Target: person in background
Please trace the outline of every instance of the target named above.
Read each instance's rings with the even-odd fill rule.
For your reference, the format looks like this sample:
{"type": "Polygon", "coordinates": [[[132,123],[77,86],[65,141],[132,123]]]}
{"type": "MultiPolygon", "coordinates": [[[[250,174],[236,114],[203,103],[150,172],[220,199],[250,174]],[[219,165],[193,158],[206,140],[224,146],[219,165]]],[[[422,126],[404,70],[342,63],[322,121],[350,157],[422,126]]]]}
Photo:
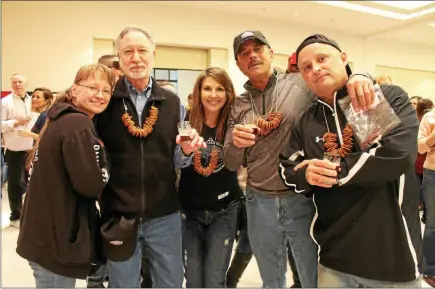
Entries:
{"type": "Polygon", "coordinates": [[[195,152],[191,149],[184,150],[185,154],[190,156],[190,161],[181,167],[181,174],[178,194],[180,199],[183,237],[183,245],[186,288],[225,288],[226,274],[231,257],[232,248],[237,231],[241,200],[243,193],[238,183],[237,172],[228,170],[225,166],[223,160],[223,147],[228,117],[231,105],[235,98],[235,91],[231,80],[225,70],[213,66],[200,73],[193,88],[193,100],[195,104],[192,108],[189,119],[191,125],[204,139],[207,144],[207,148],[201,151],[195,152]]]}
{"type": "Polygon", "coordinates": [[[184,149],[198,149],[206,145],[194,128],[190,135],[190,142],[181,144],[177,126],[180,121],[180,100],[176,95],[160,87],[151,75],[154,63],[156,42],[149,32],[137,26],[128,26],[121,31],[115,42],[120,62],[120,68],[125,74],[118,80],[111,100],[107,109],[96,118],[97,132],[106,146],[111,163],[112,176],[102,195],[101,204],[102,217],[104,223],[102,227],[103,246],[107,259],[109,278],[109,286],[115,288],[138,288],[140,284],[140,264],[144,245],[149,258],[153,287],[181,288],[183,280],[182,241],[180,209],[176,185],[176,175],[175,168],[182,166],[189,157],[182,153],[184,149]]]}
{"type": "MultiPolygon", "coordinates": [[[[426,223],[426,209],[422,187],[424,167],[424,163],[426,159],[426,153],[422,154],[418,153],[417,158],[415,164],[415,168],[420,187],[420,198],[419,211],[423,211],[421,219],[422,223],[426,223]]],[[[432,110],[434,106],[432,101],[429,99],[425,99],[421,98],[418,102],[416,106],[416,110],[417,116],[421,124],[422,117],[428,112],[432,110]]],[[[411,102],[412,104],[412,99],[411,102]]]]}
{"type": "Polygon", "coordinates": [[[190,93],[187,98],[187,102],[188,104],[186,108],[187,111],[190,111],[192,107],[193,101],[193,97],[192,93],[190,93]]]}
{"type": "Polygon", "coordinates": [[[419,101],[423,99],[422,97],[418,96],[414,96],[410,98],[410,101],[414,109],[417,109],[417,105],[419,101]]]}
{"type": "Polygon", "coordinates": [[[123,74],[123,72],[120,67],[118,55],[114,54],[107,54],[109,55],[104,55],[99,58],[98,60],[98,64],[102,64],[105,65],[110,68],[114,73],[117,81],[123,74]]]}
{"type": "Polygon", "coordinates": [[[298,73],[299,71],[298,66],[297,68],[296,58],[296,54],[297,53],[293,52],[288,59],[288,64],[287,73],[298,73]]]}
{"type": "Polygon", "coordinates": [[[426,212],[426,223],[424,231],[423,246],[424,257],[423,274],[423,278],[431,287],[435,287],[435,112],[433,108],[431,111],[424,114],[421,120],[418,137],[418,152],[421,154],[427,154],[426,159],[424,163],[422,187],[424,197],[426,212]]]}
{"type": "MultiPolygon", "coordinates": [[[[173,93],[178,96],[178,94],[176,91],[175,87],[171,82],[167,81],[159,81],[158,83],[162,88],[172,92],[173,93]]],[[[180,115],[181,119],[179,120],[184,120],[186,117],[186,109],[182,103],[180,103],[180,115]]]]}
{"type": "Polygon", "coordinates": [[[104,146],[97,136],[91,118],[105,110],[110,99],[115,82],[115,77],[112,71],[103,65],[89,65],[79,68],[72,87],[67,94],[57,100],[47,113],[48,118],[33,149],[27,158],[31,165],[29,182],[23,210],[22,222],[17,244],[16,253],[28,261],[33,271],[37,288],[73,288],[77,279],[84,279],[89,272],[94,255],[95,248],[101,245],[94,243],[95,234],[98,234],[94,216],[98,213],[95,205],[109,179],[109,167],[104,146]]]}
{"type": "Polygon", "coordinates": [[[383,94],[400,120],[399,124],[383,135],[367,148],[362,150],[355,140],[353,132],[337,101],[344,98],[348,95],[346,85],[352,73],[348,64],[346,53],[341,50],[337,42],[321,34],[314,34],[303,40],[296,50],[298,67],[308,87],[318,98],[297,120],[291,131],[291,137],[280,156],[280,163],[277,167],[285,185],[292,188],[300,195],[312,195],[316,208],[316,214],[311,227],[311,236],[319,246],[318,287],[349,288],[368,287],[372,288],[399,287],[409,288],[420,287],[420,278],[419,265],[422,260],[421,247],[421,229],[417,210],[418,198],[416,194],[417,184],[412,166],[415,160],[417,147],[416,141],[418,121],[407,94],[402,88],[394,85],[381,86],[383,94]],[[326,153],[338,155],[338,163],[333,163],[325,158],[326,153]]]}
{"type": "Polygon", "coordinates": [[[8,172],[7,176],[8,182],[8,195],[11,212],[10,217],[10,226],[20,228],[20,222],[22,206],[22,197],[25,191],[27,180],[27,171],[25,167],[27,152],[33,148],[33,139],[29,137],[23,137],[19,135],[19,131],[30,129],[30,123],[32,119],[31,114],[31,97],[26,93],[27,79],[23,76],[19,74],[13,74],[11,78],[12,93],[1,99],[2,113],[2,131],[6,152],[5,156],[8,167],[8,172]]]}
{"type": "Polygon", "coordinates": [[[18,135],[30,137],[37,141],[38,137],[41,130],[44,125],[47,118],[47,111],[49,107],[53,104],[54,100],[53,93],[49,89],[41,87],[42,88],[37,88],[33,91],[32,98],[32,111],[39,113],[39,115],[36,120],[36,121],[30,131],[24,130],[20,131],[18,135]]]}
{"type": "MultiPolygon", "coordinates": [[[[248,219],[248,233],[251,246],[258,264],[264,287],[286,287],[287,251],[287,243],[290,242],[301,282],[303,287],[315,287],[317,283],[317,248],[309,233],[309,229],[315,213],[315,207],[311,200],[297,194],[284,184],[276,168],[279,162],[279,154],[290,135],[290,130],[296,117],[309,107],[313,96],[298,73],[279,74],[272,69],[273,51],[267,40],[260,31],[244,31],[235,37],[233,42],[234,56],[238,67],[249,79],[244,86],[246,91],[235,99],[228,121],[227,135],[225,139],[224,154],[225,164],[228,169],[236,171],[242,166],[248,167],[248,178],[246,192],[246,207],[248,219]],[[255,128],[255,121],[258,125],[261,116],[262,129],[255,128]],[[270,130],[270,123],[275,127],[270,130]],[[256,136],[253,127],[258,131],[256,136]]],[[[353,75],[348,82],[349,94],[356,109],[364,109],[372,103],[374,96],[372,80],[362,75],[353,75]]]]}
{"type": "Polygon", "coordinates": [[[376,80],[377,84],[382,85],[391,85],[392,83],[392,79],[389,75],[385,74],[384,75],[377,77],[376,80]]]}

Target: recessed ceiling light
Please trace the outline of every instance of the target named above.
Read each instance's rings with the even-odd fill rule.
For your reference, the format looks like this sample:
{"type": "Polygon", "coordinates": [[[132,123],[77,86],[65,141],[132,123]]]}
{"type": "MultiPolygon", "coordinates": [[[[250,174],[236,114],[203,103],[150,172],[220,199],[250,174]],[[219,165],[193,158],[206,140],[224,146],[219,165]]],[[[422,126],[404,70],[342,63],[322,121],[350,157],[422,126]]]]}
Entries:
{"type": "Polygon", "coordinates": [[[407,33],[407,36],[411,36],[411,33],[407,33]]]}
{"type": "Polygon", "coordinates": [[[435,28],[435,22],[434,23],[430,23],[427,25],[434,26],[435,28]]]}
{"type": "Polygon", "coordinates": [[[292,14],[295,16],[298,16],[300,14],[296,12],[292,14]]]}
{"type": "Polygon", "coordinates": [[[419,8],[435,3],[435,1],[370,1],[372,2],[392,7],[404,9],[409,10],[411,10],[419,8]]]}

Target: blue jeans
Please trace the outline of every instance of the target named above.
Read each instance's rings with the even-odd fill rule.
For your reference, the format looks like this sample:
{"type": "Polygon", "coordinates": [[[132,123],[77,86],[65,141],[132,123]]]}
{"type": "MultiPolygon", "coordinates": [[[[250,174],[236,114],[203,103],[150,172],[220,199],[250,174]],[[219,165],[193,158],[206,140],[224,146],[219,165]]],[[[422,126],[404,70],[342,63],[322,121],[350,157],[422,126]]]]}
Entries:
{"type": "Polygon", "coordinates": [[[263,286],[267,288],[281,288],[286,287],[287,255],[287,242],[289,242],[296,264],[302,286],[312,288],[316,287],[317,283],[317,247],[310,235],[310,226],[314,216],[315,209],[312,200],[307,198],[303,195],[293,194],[282,196],[267,196],[257,192],[248,186],[246,192],[246,198],[248,221],[248,233],[253,252],[258,264],[261,277],[263,282],[263,286]]]}
{"type": "Polygon", "coordinates": [[[179,212],[162,217],[153,219],[140,223],[138,229],[138,240],[134,254],[128,260],[120,262],[116,262],[109,260],[107,261],[109,277],[109,288],[140,288],[141,277],[140,273],[142,254],[142,245],[146,246],[150,264],[150,271],[153,283],[153,287],[160,288],[181,288],[183,281],[182,248],[181,220],[179,212]]]}
{"type": "Polygon", "coordinates": [[[421,287],[421,279],[419,278],[413,281],[409,282],[393,282],[381,281],[363,278],[333,270],[319,264],[318,271],[318,287],[321,288],[387,288],[417,288],[421,287]]]}
{"type": "Polygon", "coordinates": [[[238,237],[237,245],[235,251],[240,253],[247,254],[252,253],[252,249],[250,243],[247,229],[242,229],[239,234],[239,239],[238,237]]]}
{"type": "Polygon", "coordinates": [[[77,279],[73,278],[56,274],[44,268],[38,264],[34,262],[29,262],[30,267],[33,271],[34,279],[35,277],[36,288],[75,288],[76,280],[77,279]]]}
{"type": "Polygon", "coordinates": [[[87,277],[87,286],[90,287],[95,287],[95,286],[103,284],[107,275],[107,265],[105,264],[101,265],[100,266],[95,273],[87,277]]]}
{"type": "Polygon", "coordinates": [[[423,176],[423,182],[422,186],[426,208],[426,224],[424,232],[423,243],[424,262],[423,271],[425,275],[435,276],[435,171],[433,170],[424,169],[423,176]]]}
{"type": "Polygon", "coordinates": [[[229,206],[226,210],[212,211],[203,210],[199,211],[182,211],[183,246],[186,284],[186,288],[225,288],[226,280],[226,275],[229,265],[234,241],[238,227],[238,219],[240,208],[239,202],[229,206]]]}

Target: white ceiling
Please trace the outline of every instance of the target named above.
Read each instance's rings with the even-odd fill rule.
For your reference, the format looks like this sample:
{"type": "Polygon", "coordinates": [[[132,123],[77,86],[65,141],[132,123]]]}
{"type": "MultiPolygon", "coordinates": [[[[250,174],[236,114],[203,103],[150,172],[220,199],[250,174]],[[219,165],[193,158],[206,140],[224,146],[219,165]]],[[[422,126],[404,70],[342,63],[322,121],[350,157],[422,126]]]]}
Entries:
{"type": "Polygon", "coordinates": [[[164,5],[187,7],[247,15],[293,23],[305,24],[312,26],[326,27],[330,30],[340,31],[349,34],[370,38],[379,38],[412,44],[428,46],[435,48],[435,27],[427,25],[435,22],[435,1],[421,1],[420,5],[416,5],[418,1],[389,1],[389,5],[374,2],[387,2],[385,1],[162,1],[153,3],[164,5]],[[412,18],[404,20],[400,20],[389,17],[362,12],[366,10],[372,10],[378,14],[391,13],[393,17],[412,18]],[[333,6],[329,4],[337,5],[337,2],[348,2],[343,5],[354,5],[353,10],[333,6]],[[403,2],[392,6],[391,2],[403,2]],[[406,6],[404,2],[409,2],[406,6]]]}

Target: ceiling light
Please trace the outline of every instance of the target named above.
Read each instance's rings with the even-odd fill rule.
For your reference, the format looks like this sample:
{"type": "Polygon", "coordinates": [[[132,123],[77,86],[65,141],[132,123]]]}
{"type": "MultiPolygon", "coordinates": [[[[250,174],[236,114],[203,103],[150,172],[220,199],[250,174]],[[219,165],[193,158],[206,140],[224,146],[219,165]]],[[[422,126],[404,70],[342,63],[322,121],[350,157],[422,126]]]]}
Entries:
{"type": "Polygon", "coordinates": [[[370,1],[372,2],[396,8],[404,9],[408,10],[412,10],[426,6],[435,3],[435,1],[370,1]]]}
{"type": "Polygon", "coordinates": [[[434,26],[435,28],[435,22],[434,23],[430,23],[427,25],[434,26]]]}
{"type": "Polygon", "coordinates": [[[300,14],[296,12],[292,14],[295,16],[298,16],[300,14]]]}
{"type": "Polygon", "coordinates": [[[411,33],[407,33],[407,36],[411,36],[411,33]]]}
{"type": "Polygon", "coordinates": [[[398,20],[407,20],[411,19],[435,12],[435,7],[428,8],[428,9],[413,13],[409,14],[398,13],[394,12],[366,6],[356,4],[345,1],[312,1],[314,2],[351,10],[380,16],[384,17],[391,18],[398,20]]]}

